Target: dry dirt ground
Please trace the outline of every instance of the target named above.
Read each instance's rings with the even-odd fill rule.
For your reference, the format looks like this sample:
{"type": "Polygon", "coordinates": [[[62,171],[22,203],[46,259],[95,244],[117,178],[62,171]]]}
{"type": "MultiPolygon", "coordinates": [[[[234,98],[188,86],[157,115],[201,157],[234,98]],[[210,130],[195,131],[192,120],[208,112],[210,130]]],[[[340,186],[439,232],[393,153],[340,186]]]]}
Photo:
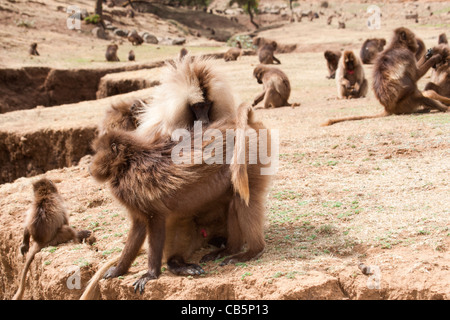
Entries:
{"type": "MultiPolygon", "coordinates": [[[[257,116],[270,128],[279,130],[280,144],[280,165],[267,199],[266,250],[258,260],[222,267],[216,261],[202,265],[207,274],[196,277],[178,277],[164,269],[159,279],[147,283],[144,295],[134,294],[132,284],[146,269],[146,253],[138,257],[127,274],[117,279],[100,280],[98,299],[436,299],[450,299],[450,221],[449,200],[450,114],[437,113],[399,116],[337,124],[330,127],[320,127],[321,123],[332,117],[378,113],[382,109],[370,89],[367,98],[352,100],[337,100],[335,81],[324,78],[327,73],[323,52],[327,48],[352,49],[358,52],[365,37],[390,37],[392,30],[399,26],[409,27],[430,47],[436,43],[438,34],[449,30],[450,18],[448,2],[411,2],[380,5],[383,14],[381,30],[368,30],[363,16],[368,4],[353,2],[331,3],[325,14],[337,9],[357,16],[346,21],[346,29],[337,29],[336,22],[327,26],[325,15],[314,21],[288,24],[281,28],[262,32],[262,36],[298,45],[298,51],[277,55],[282,63],[279,67],[288,74],[292,87],[291,102],[302,102],[300,107],[256,111],[257,116]],[[410,10],[419,12],[419,23],[404,19],[404,14],[410,10]],[[375,270],[373,276],[363,275],[358,266],[361,262],[375,270]]],[[[126,211],[112,198],[106,185],[96,183],[86,171],[90,161],[89,154],[74,166],[47,171],[45,176],[55,181],[70,211],[70,222],[76,229],[91,229],[97,240],[94,245],[70,243],[44,249],[37,255],[29,273],[25,299],[78,299],[91,276],[108,260],[122,252],[129,226],[126,211]],[[67,285],[79,270],[81,290],[67,285]]],[[[0,299],[10,299],[16,290],[23,259],[18,253],[22,232],[23,215],[31,201],[31,183],[42,175],[23,177],[0,186],[0,299]]],[[[121,96],[54,107],[11,112],[0,116],[1,126],[8,132],[27,132],[36,127],[44,132],[96,125],[100,120],[106,107],[121,96]]],[[[239,101],[251,101],[262,88],[252,77],[252,71],[257,62],[256,56],[245,56],[234,62],[217,61],[216,65],[229,80],[239,101]]],[[[14,57],[13,49],[2,41],[4,55],[15,67],[29,63],[29,57],[14,57]]],[[[125,94],[129,97],[151,97],[152,88],[125,94]]],[[[149,70],[148,78],[158,79],[159,68],[149,70]]],[[[165,53],[164,58],[172,58],[180,48],[176,47],[165,53]]],[[[204,248],[191,259],[195,262],[210,249],[204,248]]],[[[429,79],[429,72],[418,84],[421,89],[429,79]]],[[[63,49],[48,45],[58,51],[51,59],[60,57],[63,49]]],[[[364,65],[370,83],[372,66],[364,65]]],[[[100,56],[101,50],[94,49],[87,56],[100,56]]],[[[70,62],[62,58],[57,62],[70,67],[70,62]]],[[[301,2],[300,8],[312,8],[309,3],[301,2]]],[[[14,31],[1,30],[11,38],[14,31]]],[[[226,50],[223,46],[210,49],[216,51],[226,50]]],[[[149,44],[139,50],[153,49],[149,44]]],[[[19,41],[26,43],[27,38],[22,36],[19,41]]],[[[95,41],[86,36],[86,43],[95,41]]]]}

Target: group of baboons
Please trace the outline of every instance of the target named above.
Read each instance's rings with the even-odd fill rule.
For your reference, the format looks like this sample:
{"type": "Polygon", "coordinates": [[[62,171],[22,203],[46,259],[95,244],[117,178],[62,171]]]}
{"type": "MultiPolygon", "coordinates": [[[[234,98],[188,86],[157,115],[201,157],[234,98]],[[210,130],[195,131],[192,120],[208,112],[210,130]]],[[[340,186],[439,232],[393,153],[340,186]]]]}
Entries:
{"type": "MultiPolygon", "coordinates": [[[[288,101],[291,89],[288,77],[278,68],[266,64],[281,63],[274,55],[277,45],[275,41],[256,37],[257,52],[260,64],[254,68],[254,77],[265,89],[250,103],[237,106],[231,89],[210,60],[191,56],[184,47],[177,58],[167,64],[161,83],[155,90],[151,101],[123,101],[110,107],[99,127],[99,135],[93,143],[94,156],[88,170],[97,181],[107,183],[112,194],[129,212],[131,225],[125,247],[120,256],[110,261],[100,268],[84,292],[82,299],[92,299],[95,294],[95,286],[99,279],[117,277],[125,274],[140,251],[146,237],[148,244],[148,271],[134,283],[135,291],[143,292],[146,283],[160,275],[162,260],[167,261],[168,270],[177,275],[197,275],[205,272],[200,265],[187,262],[195,251],[208,244],[218,247],[199,260],[204,262],[224,257],[222,265],[250,260],[262,255],[265,245],[263,230],[265,202],[271,180],[270,175],[261,175],[261,170],[269,165],[258,158],[257,163],[249,163],[249,153],[241,164],[235,160],[243,150],[249,150],[250,138],[244,136],[243,141],[236,132],[232,150],[234,161],[225,161],[209,163],[216,147],[228,150],[227,139],[201,139],[200,148],[191,143],[189,151],[190,161],[175,163],[172,158],[177,143],[171,137],[177,129],[184,128],[190,133],[182,138],[194,142],[198,134],[194,129],[195,123],[200,120],[204,129],[216,130],[224,136],[229,129],[246,132],[252,129],[258,138],[264,125],[256,119],[253,110],[260,107],[267,108],[299,105],[288,101]]],[[[363,68],[363,63],[374,63],[372,90],[386,111],[381,114],[330,120],[324,125],[330,125],[337,122],[436,110],[446,112],[450,103],[450,51],[445,34],[441,34],[437,45],[427,51],[423,42],[408,28],[396,28],[387,49],[385,39],[367,39],[361,49],[360,58],[352,51],[337,52],[329,51],[324,52],[329,71],[328,78],[335,79],[339,98],[358,98],[366,96],[369,86],[363,68]],[[433,74],[423,93],[417,88],[417,82],[431,67],[433,74]]],[[[28,253],[19,288],[13,299],[22,299],[27,272],[34,256],[41,248],[73,240],[79,242],[90,237],[92,232],[86,230],[76,231],[68,225],[68,218],[63,201],[52,181],[44,178],[33,183],[34,201],[28,212],[20,252],[28,253]],[[35,242],[29,252],[30,236],[35,242]]],[[[239,45],[225,54],[225,61],[236,60],[241,54],[239,45]]]]}

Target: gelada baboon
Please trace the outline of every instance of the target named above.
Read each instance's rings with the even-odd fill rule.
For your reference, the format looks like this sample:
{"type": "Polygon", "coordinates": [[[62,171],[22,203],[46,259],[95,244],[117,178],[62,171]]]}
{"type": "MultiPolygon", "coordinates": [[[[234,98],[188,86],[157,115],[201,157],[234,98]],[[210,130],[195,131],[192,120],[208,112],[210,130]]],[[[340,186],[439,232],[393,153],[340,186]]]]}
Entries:
{"type": "Polygon", "coordinates": [[[235,118],[236,114],[235,98],[223,74],[214,68],[213,60],[200,57],[190,57],[167,64],[161,78],[161,85],[155,88],[152,101],[143,113],[138,127],[137,132],[150,138],[157,132],[170,136],[174,130],[180,128],[189,128],[193,126],[195,120],[201,121],[205,124],[223,119],[235,118]]]}
{"type": "Polygon", "coordinates": [[[37,50],[37,43],[33,43],[30,45],[29,54],[31,55],[35,55],[39,56],[40,55],[37,50]]]}
{"type": "Polygon", "coordinates": [[[363,64],[372,64],[378,53],[383,51],[386,44],[386,40],[383,38],[374,38],[370,39],[367,39],[363,44],[360,51],[360,57],[363,64]]]}
{"type": "Polygon", "coordinates": [[[334,79],[339,60],[341,56],[341,52],[339,51],[335,51],[327,50],[324,52],[324,56],[327,61],[327,66],[329,73],[330,74],[326,77],[329,79],[334,79]]]}
{"type": "Polygon", "coordinates": [[[280,60],[277,59],[274,55],[274,53],[278,46],[276,41],[269,40],[261,37],[258,37],[253,40],[253,44],[257,46],[258,47],[257,52],[259,60],[261,64],[274,64],[274,60],[277,64],[281,64],[280,60]]]}
{"type": "Polygon", "coordinates": [[[231,61],[235,61],[241,56],[242,52],[242,47],[240,41],[237,41],[236,46],[237,47],[230,48],[224,55],[224,59],[226,62],[231,61]]]}
{"type": "Polygon", "coordinates": [[[429,112],[432,108],[443,112],[447,111],[447,107],[437,101],[426,97],[418,90],[416,82],[427,72],[430,67],[442,60],[440,54],[435,54],[426,61],[425,56],[418,62],[416,62],[415,55],[418,46],[414,33],[406,28],[402,27],[394,30],[394,34],[388,48],[381,53],[375,61],[373,77],[373,89],[376,97],[384,107],[385,111],[379,115],[350,117],[330,120],[323,125],[330,125],[338,122],[383,117],[394,114],[408,114],[420,112],[429,112]]]}
{"type": "Polygon", "coordinates": [[[49,246],[54,246],[72,240],[79,242],[90,236],[91,232],[87,230],[75,231],[69,224],[68,215],[64,206],[63,200],[53,182],[45,178],[43,178],[33,183],[34,201],[27,213],[24,230],[22,243],[20,250],[22,255],[28,253],[24,267],[21,276],[20,284],[18,290],[12,300],[21,300],[23,296],[26,282],[26,276],[35,255],[43,248],[49,246]],[[30,237],[34,240],[30,252],[29,249],[30,237]]]}
{"type": "Polygon", "coordinates": [[[278,68],[264,65],[258,65],[254,70],[253,74],[259,84],[263,84],[263,92],[256,97],[252,105],[255,109],[264,108],[274,108],[286,106],[294,107],[301,105],[298,103],[289,103],[288,101],[291,90],[290,82],[286,74],[278,68]],[[256,107],[261,101],[263,101],[262,106],[256,107]]]}
{"type": "Polygon", "coordinates": [[[438,44],[448,44],[448,42],[447,38],[446,33],[442,33],[441,35],[440,33],[438,40],[438,44]]]}
{"type": "Polygon", "coordinates": [[[430,53],[431,55],[438,54],[442,57],[441,61],[432,66],[433,70],[431,78],[431,82],[428,82],[425,87],[423,94],[424,96],[441,102],[448,106],[450,105],[450,47],[445,44],[441,44],[434,47],[430,53]]]}
{"type": "Polygon", "coordinates": [[[337,70],[336,71],[336,82],[339,99],[348,98],[358,98],[363,97],[367,94],[368,88],[368,83],[365,77],[363,66],[359,59],[353,52],[354,51],[346,50],[342,55],[339,61],[337,70]]]}
{"type": "Polygon", "coordinates": [[[134,30],[128,35],[128,39],[132,44],[133,46],[140,45],[144,42],[143,38],[138,34],[136,30],[134,30]]]}
{"type": "Polygon", "coordinates": [[[107,49],[105,55],[107,61],[120,61],[117,55],[118,47],[118,45],[116,44],[111,44],[107,46],[107,49]]]}
{"type": "MultiPolygon", "coordinates": [[[[93,147],[95,152],[90,170],[95,179],[101,182],[108,182],[112,193],[128,210],[131,220],[131,227],[126,244],[117,266],[109,269],[104,276],[105,278],[116,277],[126,273],[148,234],[148,271],[134,283],[135,290],[143,291],[147,281],[160,277],[167,217],[174,217],[181,219],[194,216],[199,212],[219,201],[230,202],[227,218],[228,230],[226,247],[215,251],[203,257],[202,261],[228,256],[222,264],[248,261],[262,254],[265,246],[263,233],[264,213],[264,204],[271,176],[261,174],[261,170],[264,166],[260,163],[249,165],[247,156],[244,164],[208,164],[208,157],[216,153],[206,152],[205,148],[209,147],[215,142],[214,148],[226,147],[226,138],[212,140],[204,139],[201,154],[191,145],[191,160],[200,156],[204,162],[200,165],[193,161],[181,164],[173,162],[171,156],[177,143],[166,136],[155,135],[152,141],[132,133],[121,131],[111,131],[95,140],[93,147]],[[241,252],[245,243],[246,250],[241,252]]],[[[240,127],[242,123],[248,124],[258,134],[260,129],[265,128],[262,124],[253,120],[251,108],[244,105],[240,108],[248,117],[214,122],[207,128],[220,130],[224,138],[227,129],[240,127]]],[[[239,154],[240,144],[235,143],[233,155],[239,154]]],[[[191,134],[191,141],[196,139],[191,134]]],[[[248,148],[248,140],[244,148],[248,148]]]]}
{"type": "Polygon", "coordinates": [[[128,60],[131,61],[135,61],[135,54],[133,50],[131,50],[129,51],[128,60]]]}
{"type": "Polygon", "coordinates": [[[187,49],[183,47],[180,51],[179,56],[179,60],[181,60],[188,54],[188,50],[187,49]]]}

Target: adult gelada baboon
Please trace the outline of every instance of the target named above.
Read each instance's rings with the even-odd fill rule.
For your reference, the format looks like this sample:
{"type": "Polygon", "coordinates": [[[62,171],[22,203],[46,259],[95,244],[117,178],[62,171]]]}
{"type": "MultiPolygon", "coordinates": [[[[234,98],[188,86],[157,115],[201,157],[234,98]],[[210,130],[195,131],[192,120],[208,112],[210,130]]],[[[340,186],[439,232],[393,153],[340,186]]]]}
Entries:
{"type": "MultiPolygon", "coordinates": [[[[241,164],[234,162],[230,165],[208,162],[209,157],[215,157],[218,148],[226,149],[226,139],[203,139],[201,155],[191,144],[191,161],[186,163],[175,163],[171,159],[176,143],[165,135],[155,134],[152,141],[132,133],[121,131],[111,131],[99,137],[94,143],[95,154],[90,169],[91,174],[100,182],[108,182],[112,193],[128,210],[132,223],[127,242],[116,267],[110,268],[103,277],[116,277],[126,273],[148,234],[148,271],[134,283],[134,288],[142,293],[146,284],[149,280],[158,278],[161,272],[161,264],[165,240],[165,225],[167,217],[177,217],[181,219],[194,216],[199,211],[219,201],[230,202],[227,218],[228,230],[226,247],[215,251],[203,257],[202,262],[228,256],[222,264],[248,261],[261,255],[265,246],[263,233],[264,215],[264,205],[271,176],[260,174],[265,166],[259,161],[255,164],[248,164],[250,155],[246,152],[245,162],[241,164]],[[215,152],[204,151],[214,143],[215,152]],[[203,164],[196,164],[194,159],[203,159],[203,164]],[[246,251],[240,251],[246,243],[246,251]]],[[[211,123],[208,129],[217,129],[224,138],[229,128],[242,129],[253,129],[257,137],[261,129],[266,129],[263,125],[253,119],[251,107],[241,105],[236,119],[224,120],[211,123]]],[[[241,149],[249,150],[249,140],[245,144],[235,143],[233,156],[240,154],[241,149]]],[[[191,130],[191,139],[195,140],[194,134],[191,130]]]]}
{"type": "Polygon", "coordinates": [[[324,56],[327,61],[327,66],[329,73],[330,74],[326,77],[329,79],[335,79],[335,75],[338,65],[339,60],[341,56],[341,52],[336,50],[336,51],[327,50],[324,52],[324,56]]]}
{"type": "Polygon", "coordinates": [[[363,44],[360,51],[360,57],[363,64],[372,64],[377,55],[384,50],[384,46],[386,45],[386,40],[383,38],[370,38],[372,39],[367,39],[363,44]]]}
{"type": "Polygon", "coordinates": [[[161,77],[161,85],[155,88],[152,101],[143,113],[137,130],[138,134],[151,138],[157,131],[170,136],[175,129],[192,127],[195,120],[201,121],[205,124],[223,119],[235,118],[236,114],[235,97],[224,75],[214,67],[213,60],[200,57],[188,57],[168,63],[161,77]]]}
{"type": "Polygon", "coordinates": [[[43,248],[49,246],[54,246],[72,240],[80,242],[89,237],[91,233],[89,230],[76,231],[70,226],[68,216],[63,200],[53,182],[46,178],[42,178],[33,183],[34,200],[30,208],[27,212],[23,236],[23,240],[20,249],[22,255],[27,254],[25,265],[22,272],[19,287],[12,300],[21,300],[23,296],[26,282],[26,276],[31,263],[38,252],[43,248]],[[33,243],[30,252],[29,249],[30,236],[33,239],[33,243]]]}
{"type": "Polygon", "coordinates": [[[440,33],[438,40],[438,44],[448,44],[448,40],[446,34],[447,33],[442,33],[441,35],[440,33]]]}
{"type": "Polygon", "coordinates": [[[253,74],[259,84],[263,84],[263,92],[258,95],[254,100],[252,106],[256,106],[256,109],[261,108],[267,109],[268,108],[274,108],[286,106],[294,107],[301,105],[298,103],[289,103],[288,101],[291,90],[290,82],[286,74],[278,68],[264,65],[258,65],[254,70],[253,74]],[[263,100],[262,106],[258,106],[257,105],[263,100]]]}
{"type": "Polygon", "coordinates": [[[436,46],[431,50],[430,54],[441,54],[442,60],[432,67],[433,71],[431,77],[431,81],[426,84],[423,94],[424,96],[441,102],[448,106],[450,105],[450,47],[445,44],[441,44],[436,46]]]}
{"type": "Polygon", "coordinates": [[[365,77],[363,66],[359,59],[353,52],[354,51],[346,50],[342,55],[339,61],[337,70],[336,71],[336,82],[339,99],[348,98],[358,98],[363,97],[367,94],[368,88],[368,83],[365,77]]]}
{"type": "Polygon", "coordinates": [[[136,30],[134,30],[129,34],[128,39],[132,44],[133,46],[140,45],[144,42],[143,38],[138,34],[136,30]]]}
{"type": "Polygon", "coordinates": [[[277,64],[281,64],[280,60],[277,59],[274,55],[275,50],[276,50],[278,45],[276,41],[266,39],[261,37],[258,37],[253,40],[253,44],[257,46],[258,47],[257,52],[259,60],[261,64],[274,64],[275,61],[277,64]]]}
{"type": "Polygon", "coordinates": [[[105,55],[107,61],[120,61],[117,55],[118,47],[118,45],[116,44],[111,44],[107,46],[107,49],[105,55]]]}
{"type": "Polygon", "coordinates": [[[128,60],[131,61],[135,61],[135,54],[133,50],[131,50],[129,51],[128,60]]]}
{"type": "Polygon", "coordinates": [[[350,117],[330,120],[323,125],[330,125],[338,122],[383,117],[394,114],[405,114],[429,112],[432,108],[445,113],[448,109],[446,106],[439,102],[424,96],[419,90],[416,83],[428,70],[432,66],[441,61],[442,58],[440,54],[434,54],[427,61],[425,56],[418,62],[416,62],[415,55],[417,48],[417,42],[414,34],[411,30],[401,27],[394,30],[394,35],[388,48],[381,53],[375,61],[373,77],[373,89],[376,97],[384,107],[384,112],[379,115],[350,117]]]}
{"type": "Polygon", "coordinates": [[[224,59],[226,62],[231,61],[235,61],[241,56],[242,52],[242,46],[239,40],[236,43],[236,47],[230,48],[224,55],[224,59]]]}

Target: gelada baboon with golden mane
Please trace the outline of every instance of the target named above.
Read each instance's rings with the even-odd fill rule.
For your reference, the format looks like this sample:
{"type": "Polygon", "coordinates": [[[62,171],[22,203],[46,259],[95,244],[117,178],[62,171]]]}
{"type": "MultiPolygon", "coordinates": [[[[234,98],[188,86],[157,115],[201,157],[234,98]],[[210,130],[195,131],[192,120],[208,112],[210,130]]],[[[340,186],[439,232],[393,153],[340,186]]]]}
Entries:
{"type": "Polygon", "coordinates": [[[346,99],[363,97],[367,94],[368,88],[368,83],[365,77],[363,66],[359,59],[353,52],[354,51],[346,50],[342,55],[339,61],[337,70],[336,71],[336,82],[339,99],[348,98],[346,99]]]}
{"type": "Polygon", "coordinates": [[[384,112],[379,115],[350,117],[330,120],[323,125],[330,125],[338,122],[363,119],[384,117],[394,114],[402,114],[421,113],[428,112],[433,109],[443,112],[447,111],[448,107],[437,101],[424,96],[417,87],[417,81],[434,65],[441,61],[442,57],[440,54],[433,54],[428,60],[424,55],[418,63],[414,57],[418,47],[415,35],[412,31],[403,27],[394,30],[394,34],[388,48],[381,53],[375,61],[373,77],[373,88],[375,96],[384,108],[384,112]]]}

